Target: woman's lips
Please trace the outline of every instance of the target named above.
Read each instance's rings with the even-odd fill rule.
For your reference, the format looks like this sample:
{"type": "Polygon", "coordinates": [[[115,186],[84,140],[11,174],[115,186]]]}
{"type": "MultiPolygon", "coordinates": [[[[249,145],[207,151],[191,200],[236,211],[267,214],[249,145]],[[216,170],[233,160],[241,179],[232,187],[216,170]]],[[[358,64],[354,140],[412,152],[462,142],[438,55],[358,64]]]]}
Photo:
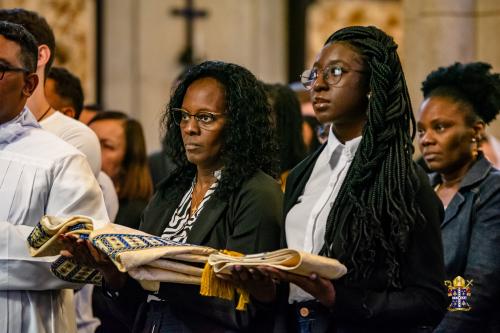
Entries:
{"type": "Polygon", "coordinates": [[[321,111],[329,107],[330,103],[331,102],[327,99],[321,98],[322,97],[317,97],[313,99],[313,106],[316,111],[321,111]]]}
{"type": "Polygon", "coordinates": [[[435,160],[438,156],[440,154],[436,153],[432,152],[433,153],[424,153],[423,156],[426,161],[430,161],[435,160]]]}
{"type": "Polygon", "coordinates": [[[199,148],[200,146],[201,145],[190,143],[188,143],[184,145],[186,150],[194,150],[199,148]]]}

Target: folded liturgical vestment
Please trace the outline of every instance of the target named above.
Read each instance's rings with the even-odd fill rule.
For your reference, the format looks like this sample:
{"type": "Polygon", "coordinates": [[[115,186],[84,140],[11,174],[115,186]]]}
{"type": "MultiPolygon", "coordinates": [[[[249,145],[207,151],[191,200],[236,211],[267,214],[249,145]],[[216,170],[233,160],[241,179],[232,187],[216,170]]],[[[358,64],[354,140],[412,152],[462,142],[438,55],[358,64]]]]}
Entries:
{"type": "MultiPolygon", "coordinates": [[[[28,237],[31,256],[56,256],[64,247],[58,236],[62,234],[73,235],[91,241],[94,246],[107,255],[120,272],[126,272],[140,283],[143,288],[150,291],[158,291],[162,282],[202,285],[199,292],[206,296],[215,296],[227,299],[233,299],[235,291],[241,294],[237,309],[244,309],[249,300],[248,293],[217,277],[216,273],[229,274],[231,266],[240,265],[248,267],[267,266],[305,276],[315,273],[324,278],[337,279],[346,274],[347,268],[336,260],[291,249],[284,249],[263,253],[246,255],[226,250],[218,250],[208,247],[175,242],[119,225],[111,224],[101,229],[93,230],[92,220],[84,216],[75,216],[66,220],[50,216],[44,216],[28,237]]],[[[51,265],[52,272],[59,278],[72,282],[102,285],[102,276],[97,270],[77,264],[70,258],[60,257],[51,265]]]]}
{"type": "Polygon", "coordinates": [[[235,265],[239,265],[248,267],[267,266],[304,276],[309,276],[310,274],[315,273],[324,278],[330,279],[337,279],[346,274],[347,270],[345,266],[335,259],[329,258],[291,249],[282,249],[270,252],[254,254],[237,257],[218,252],[210,255],[207,262],[212,266],[215,273],[229,273],[229,269],[235,265]]]}
{"type": "MultiPolygon", "coordinates": [[[[73,234],[91,241],[96,248],[105,253],[121,272],[127,272],[133,278],[139,281],[145,290],[158,291],[161,282],[169,282],[189,284],[200,284],[203,267],[206,263],[209,255],[218,251],[208,247],[185,244],[172,241],[123,226],[113,224],[98,230],[93,230],[91,219],[84,216],[76,216],[66,220],[50,216],[44,216],[28,238],[31,254],[37,256],[57,255],[64,247],[57,237],[61,234],[73,234]]],[[[60,278],[71,282],[101,284],[102,276],[97,270],[76,264],[71,258],[61,257],[52,264],[52,272],[60,278]]]]}

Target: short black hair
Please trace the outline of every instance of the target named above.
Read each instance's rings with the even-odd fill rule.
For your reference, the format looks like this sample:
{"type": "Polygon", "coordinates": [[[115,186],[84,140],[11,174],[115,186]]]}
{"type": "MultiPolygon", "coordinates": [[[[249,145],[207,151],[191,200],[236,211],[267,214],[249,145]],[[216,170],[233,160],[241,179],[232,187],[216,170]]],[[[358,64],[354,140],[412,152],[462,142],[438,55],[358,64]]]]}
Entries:
{"type": "Polygon", "coordinates": [[[45,68],[45,75],[47,75],[53,63],[55,55],[55,47],[56,47],[54,34],[51,28],[45,19],[36,12],[27,10],[22,8],[15,8],[13,9],[0,9],[0,20],[2,20],[21,25],[33,35],[36,41],[37,47],[43,44],[47,45],[50,50],[50,57],[45,68]]]}
{"type": "Polygon", "coordinates": [[[31,72],[36,72],[36,67],[38,55],[38,49],[36,41],[32,34],[30,33],[21,25],[0,20],[0,35],[7,39],[16,43],[20,45],[21,51],[21,61],[25,69],[31,72]]]}
{"type": "Polygon", "coordinates": [[[448,98],[455,102],[464,103],[471,106],[474,114],[487,124],[495,119],[500,110],[500,74],[489,72],[492,68],[490,64],[482,62],[474,62],[464,64],[457,62],[449,67],[440,67],[436,70],[430,73],[422,83],[422,91],[425,98],[436,96],[448,98]]]}
{"type": "Polygon", "coordinates": [[[91,104],[86,104],[82,107],[85,109],[89,111],[91,111],[98,112],[103,111],[103,107],[99,104],[95,103],[91,104]]]}
{"type": "Polygon", "coordinates": [[[84,97],[80,79],[65,68],[61,67],[53,67],[49,72],[47,78],[54,80],[54,86],[56,94],[65,99],[70,101],[75,111],[75,119],[78,119],[80,115],[83,108],[84,97]]]}

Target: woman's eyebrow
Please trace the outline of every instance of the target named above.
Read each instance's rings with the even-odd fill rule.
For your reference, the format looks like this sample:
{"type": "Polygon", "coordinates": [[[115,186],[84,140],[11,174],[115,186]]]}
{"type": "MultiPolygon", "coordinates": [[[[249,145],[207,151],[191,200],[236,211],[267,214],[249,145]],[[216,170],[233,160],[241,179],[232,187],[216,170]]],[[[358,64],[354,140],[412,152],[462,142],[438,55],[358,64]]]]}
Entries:
{"type": "MultiPolygon", "coordinates": [[[[326,66],[323,67],[326,67],[337,64],[342,64],[346,65],[348,64],[344,61],[340,59],[334,59],[336,60],[331,60],[327,62],[326,66]]],[[[317,68],[318,66],[318,62],[316,62],[313,64],[313,68],[317,68]]]]}

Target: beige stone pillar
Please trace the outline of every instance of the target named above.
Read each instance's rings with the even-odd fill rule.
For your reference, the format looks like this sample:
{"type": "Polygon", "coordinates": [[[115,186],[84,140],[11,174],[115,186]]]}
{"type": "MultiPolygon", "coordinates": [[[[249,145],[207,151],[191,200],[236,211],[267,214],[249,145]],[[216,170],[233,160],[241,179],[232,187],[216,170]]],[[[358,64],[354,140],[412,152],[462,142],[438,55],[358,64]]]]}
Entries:
{"type": "MultiPolygon", "coordinates": [[[[499,33],[500,21],[500,0],[404,0],[404,29],[405,43],[404,68],[415,112],[417,111],[422,99],[420,88],[422,82],[429,72],[440,66],[447,66],[456,62],[484,61],[492,64],[495,72],[500,72],[500,37],[499,33]]],[[[500,125],[493,123],[492,130],[496,136],[500,136],[500,125]]]]}

